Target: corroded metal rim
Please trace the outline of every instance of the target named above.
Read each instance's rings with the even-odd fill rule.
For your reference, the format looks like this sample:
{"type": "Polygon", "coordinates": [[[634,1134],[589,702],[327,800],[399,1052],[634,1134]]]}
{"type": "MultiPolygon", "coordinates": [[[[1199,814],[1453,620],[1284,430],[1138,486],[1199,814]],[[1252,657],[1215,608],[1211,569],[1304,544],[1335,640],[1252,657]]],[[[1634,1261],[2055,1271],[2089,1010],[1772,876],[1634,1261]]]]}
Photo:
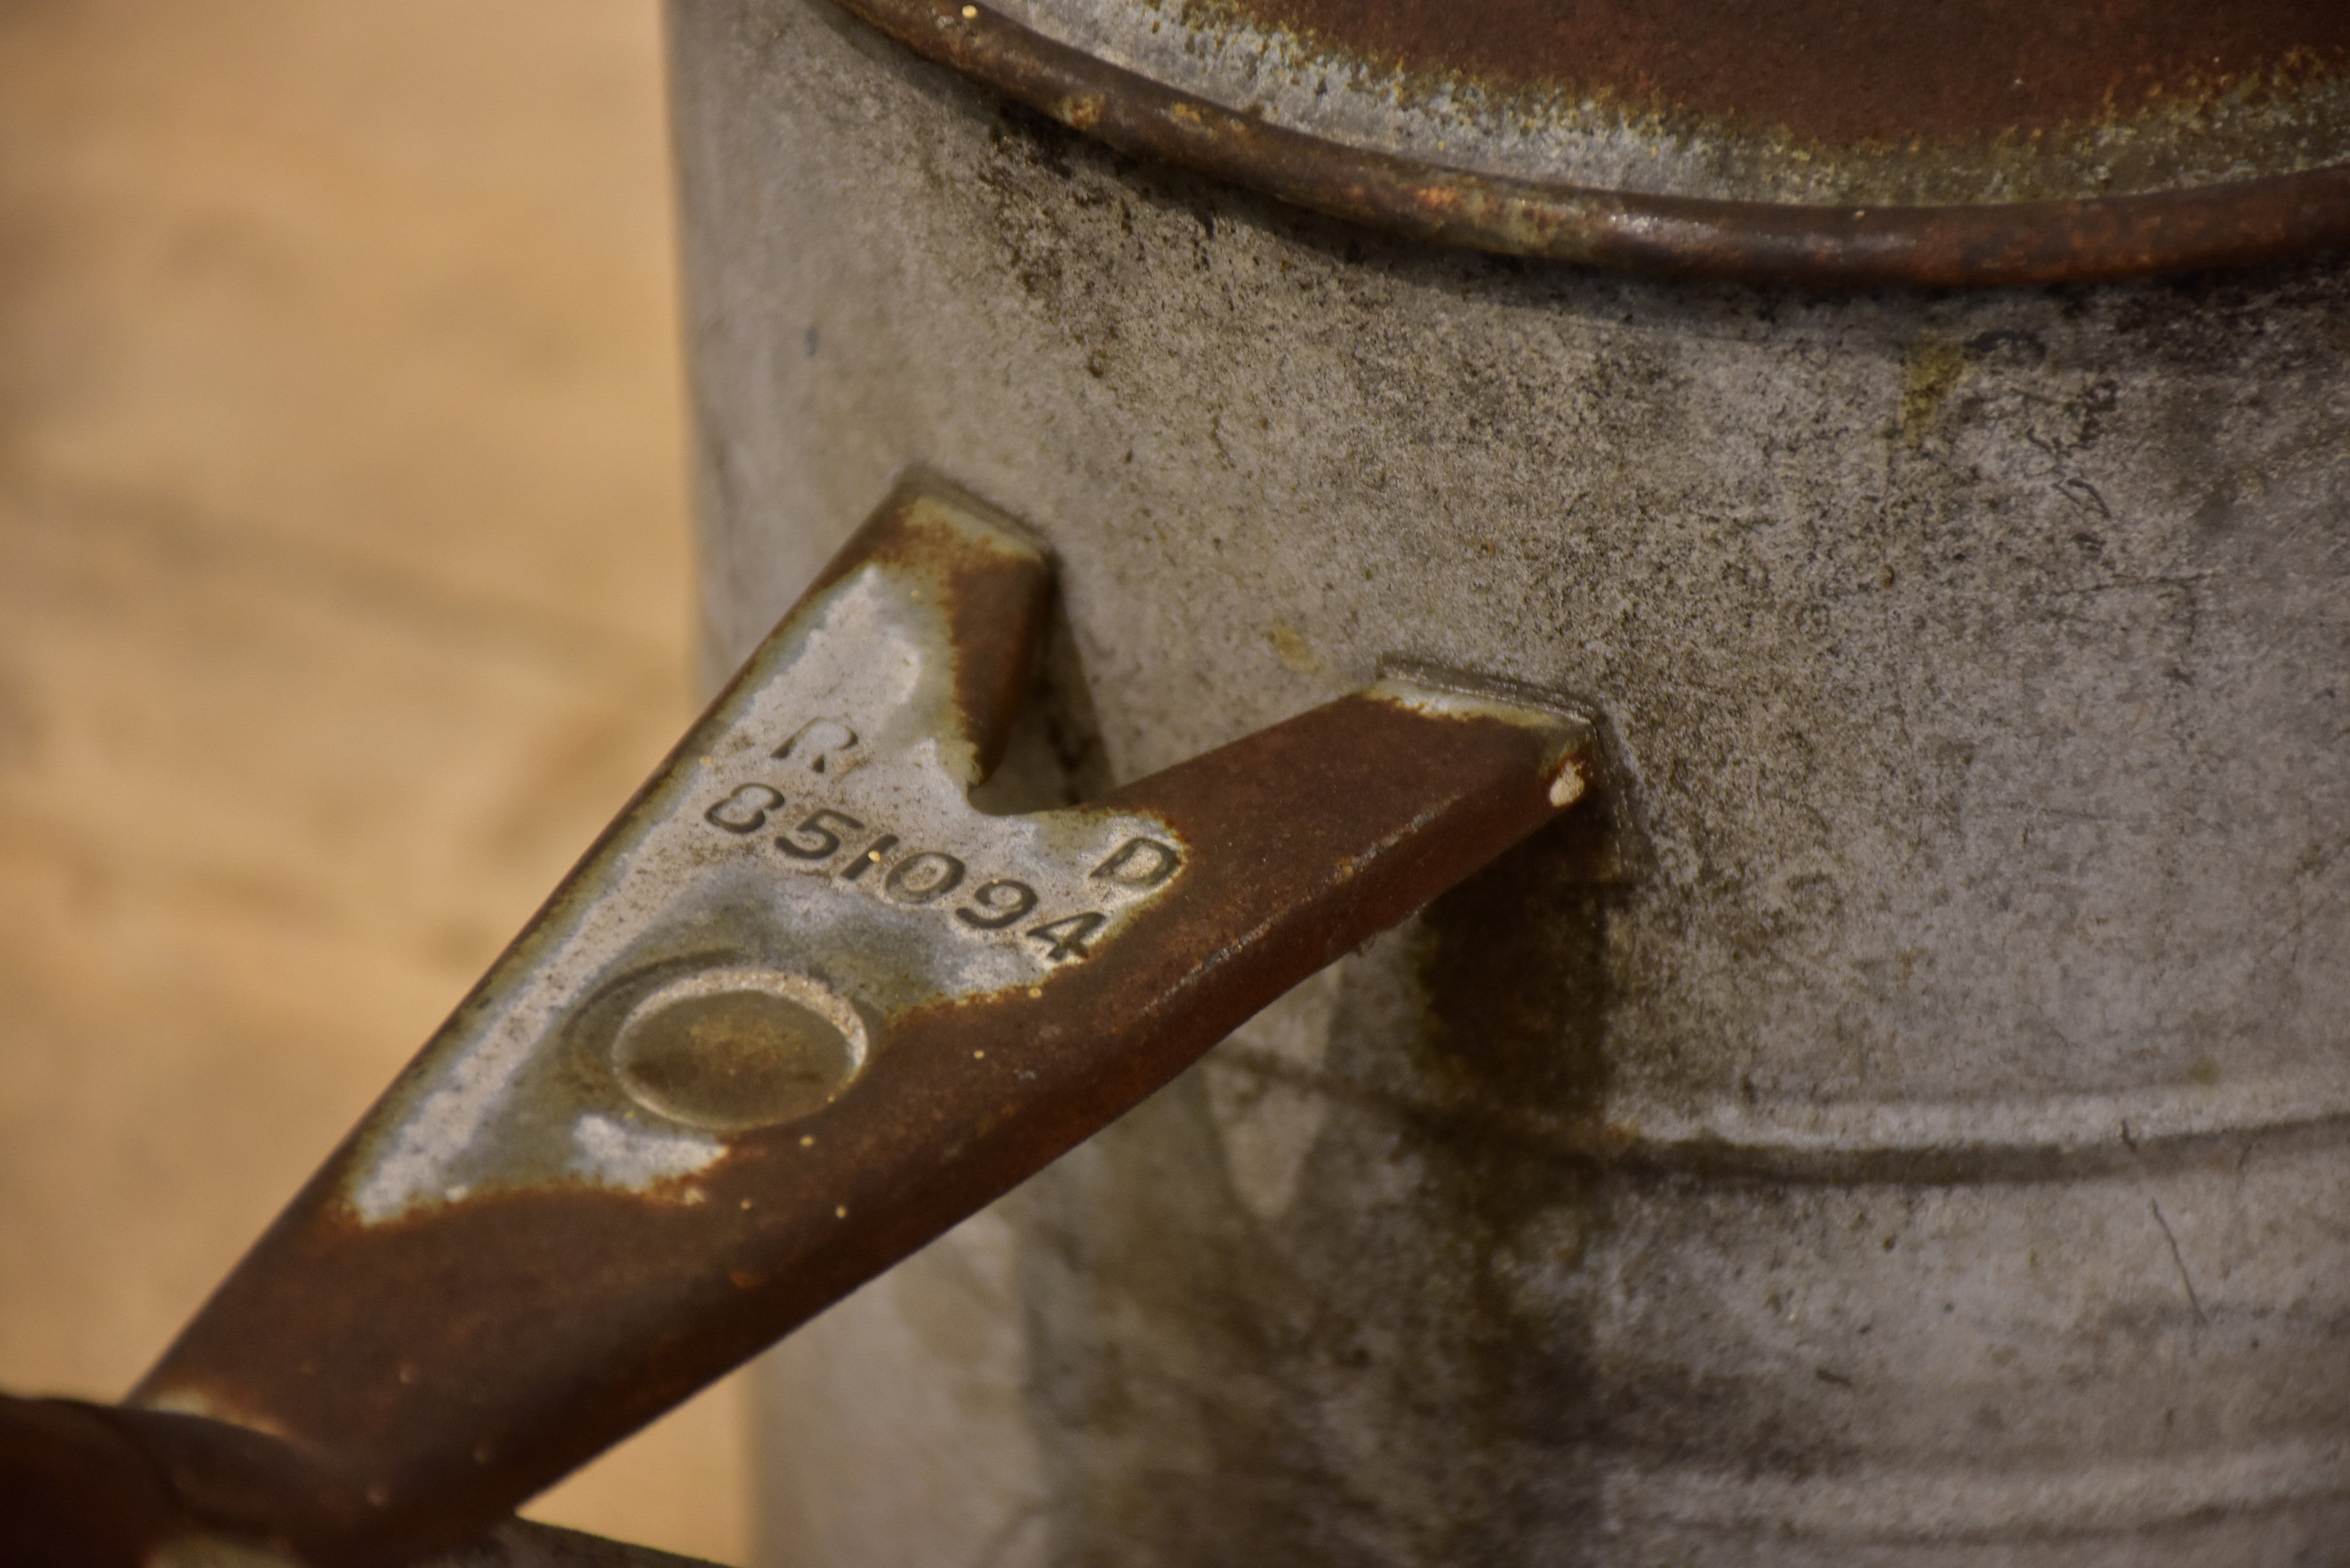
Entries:
{"type": "Polygon", "coordinates": [[[1676,275],[1825,286],[1985,286],[2080,281],[2245,265],[2350,245],[2350,164],[2168,192],[2095,199],[1966,205],[1862,208],[1714,200],[1610,191],[1478,174],[1286,130],[1174,89],[1045,36],[985,7],[939,0],[836,0],[843,8],[922,55],[1117,148],[1188,166],[1336,217],[1419,238],[1490,251],[1676,275]]]}

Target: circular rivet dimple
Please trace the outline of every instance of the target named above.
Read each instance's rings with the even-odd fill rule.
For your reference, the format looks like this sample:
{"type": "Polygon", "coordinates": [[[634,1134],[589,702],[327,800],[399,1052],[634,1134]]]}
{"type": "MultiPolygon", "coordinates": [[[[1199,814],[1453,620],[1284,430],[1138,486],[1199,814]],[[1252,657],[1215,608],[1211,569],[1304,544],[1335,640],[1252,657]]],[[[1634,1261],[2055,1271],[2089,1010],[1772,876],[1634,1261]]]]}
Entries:
{"type": "Polygon", "coordinates": [[[644,997],[622,1022],[613,1045],[613,1065],[621,1085],[640,1106],[668,1119],[713,1130],[739,1130],[797,1119],[823,1106],[851,1081],[865,1063],[866,1030],[853,1008],[828,989],[801,975],[744,967],[706,971],[674,981],[644,997]]]}

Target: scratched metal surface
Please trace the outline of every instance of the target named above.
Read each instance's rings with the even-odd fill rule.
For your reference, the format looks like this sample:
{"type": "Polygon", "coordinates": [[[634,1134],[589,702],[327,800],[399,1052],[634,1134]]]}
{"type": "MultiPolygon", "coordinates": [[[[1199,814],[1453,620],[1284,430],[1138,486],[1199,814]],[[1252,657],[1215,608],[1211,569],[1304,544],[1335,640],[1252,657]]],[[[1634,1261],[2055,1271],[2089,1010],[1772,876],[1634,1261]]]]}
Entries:
{"type": "Polygon", "coordinates": [[[1587,694],[1612,719],[1633,777],[1556,834],[1259,1020],[1117,1130],[810,1328],[765,1371],[766,1562],[1353,1563],[2252,1564],[2343,1562],[2350,1534],[2350,1255],[2337,1217],[2350,1163],[2350,275],[2330,262],[2190,280],[1990,293],[1810,293],[1676,286],[1397,243],[1107,150],[920,62],[827,6],[738,0],[672,11],[712,667],[738,653],[901,463],[928,462],[1014,508],[1053,542],[1067,588],[1050,760],[1128,778],[1352,687],[1396,651],[1587,694]]]}
{"type": "Polygon", "coordinates": [[[2241,0],[2189,7],[2155,0],[1962,0],[1933,5],[1852,5],[1842,0],[1714,0],[1358,4],[1345,0],[842,0],[843,5],[915,49],[1111,144],[1205,170],[1342,217],[1492,250],[1755,278],[1956,284],[2103,276],[2259,259],[2350,240],[2350,13],[2329,0],[2241,0]]]}

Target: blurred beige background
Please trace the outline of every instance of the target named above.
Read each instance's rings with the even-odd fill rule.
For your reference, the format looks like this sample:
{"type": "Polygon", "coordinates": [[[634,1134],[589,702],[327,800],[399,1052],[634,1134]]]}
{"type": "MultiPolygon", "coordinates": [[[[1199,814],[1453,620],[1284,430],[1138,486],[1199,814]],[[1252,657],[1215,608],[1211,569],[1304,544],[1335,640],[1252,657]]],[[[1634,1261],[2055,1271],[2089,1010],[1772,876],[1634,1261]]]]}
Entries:
{"type": "MultiPolygon", "coordinates": [[[[534,907],[688,717],[688,574],[658,15],[651,0],[8,0],[0,6],[0,1386],[109,1397],[122,1390],[534,907]]],[[[747,1552],[737,1397],[722,1387],[540,1502],[534,1515],[735,1563],[747,1552]]]]}

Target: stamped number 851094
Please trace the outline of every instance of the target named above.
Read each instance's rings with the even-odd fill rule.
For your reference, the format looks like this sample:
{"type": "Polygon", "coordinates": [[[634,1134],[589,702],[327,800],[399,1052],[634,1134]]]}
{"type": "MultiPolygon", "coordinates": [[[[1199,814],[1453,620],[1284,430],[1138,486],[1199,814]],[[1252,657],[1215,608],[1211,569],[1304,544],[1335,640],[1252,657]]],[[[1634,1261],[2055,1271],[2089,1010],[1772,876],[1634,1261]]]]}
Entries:
{"type": "MultiPolygon", "coordinates": [[[[916,848],[899,855],[902,840],[834,807],[816,806],[797,823],[776,833],[772,842],[782,855],[813,867],[837,861],[831,872],[840,881],[861,884],[869,873],[887,866],[877,884],[864,883],[892,903],[917,906],[941,903],[964,887],[970,872],[963,859],[942,850],[916,848]],[[872,831],[863,848],[839,861],[850,842],[872,831]]],[[[956,921],[977,931],[995,931],[1011,928],[1035,911],[1041,897],[1031,885],[1015,877],[996,877],[976,883],[952,912],[956,921]]],[[[1180,857],[1174,848],[1154,838],[1130,837],[1088,873],[1088,878],[1125,891],[1144,891],[1162,885],[1180,868],[1180,857]]],[[[729,834],[744,837],[768,828],[787,803],[782,791],[764,783],[741,784],[704,813],[705,821],[729,834]]],[[[1087,943],[1108,921],[1106,912],[1086,910],[1045,920],[1028,928],[1022,934],[1040,943],[1055,961],[1088,956],[1087,943]]]]}

